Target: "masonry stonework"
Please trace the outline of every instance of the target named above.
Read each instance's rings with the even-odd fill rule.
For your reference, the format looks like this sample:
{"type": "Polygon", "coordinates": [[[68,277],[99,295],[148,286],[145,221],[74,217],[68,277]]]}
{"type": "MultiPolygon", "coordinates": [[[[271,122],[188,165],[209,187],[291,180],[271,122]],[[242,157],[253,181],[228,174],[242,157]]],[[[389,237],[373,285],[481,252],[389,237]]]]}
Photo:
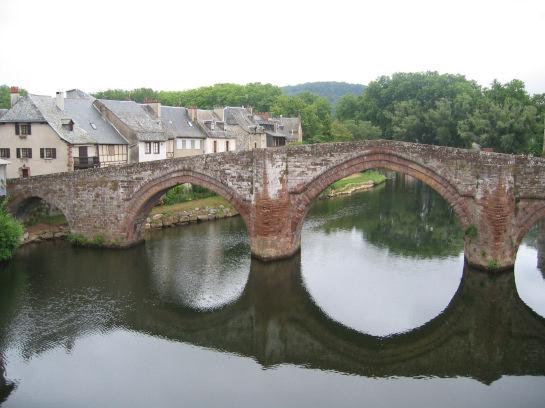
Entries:
{"type": "Polygon", "coordinates": [[[288,257],[299,251],[303,220],[314,200],[330,184],[353,173],[373,168],[382,168],[408,174],[426,183],[446,199],[457,215],[461,226],[467,233],[465,237],[465,255],[469,264],[486,269],[505,269],[513,266],[519,244],[529,229],[545,215],[545,160],[540,158],[480,152],[444,147],[392,141],[375,140],[359,142],[298,146],[223,153],[166,160],[12,180],[8,184],[11,211],[15,212],[28,198],[39,197],[56,206],[65,214],[72,232],[90,239],[100,235],[108,246],[124,247],[136,244],[143,239],[145,220],[151,209],[165,191],[179,183],[195,183],[215,191],[232,203],[246,223],[253,255],[266,260],[288,257]]]}

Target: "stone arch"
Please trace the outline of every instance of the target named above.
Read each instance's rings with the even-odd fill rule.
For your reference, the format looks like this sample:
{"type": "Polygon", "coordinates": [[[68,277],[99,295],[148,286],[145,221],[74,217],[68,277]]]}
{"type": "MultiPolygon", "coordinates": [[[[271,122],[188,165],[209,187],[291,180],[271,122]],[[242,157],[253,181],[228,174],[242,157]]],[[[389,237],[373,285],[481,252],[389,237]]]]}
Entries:
{"type": "Polygon", "coordinates": [[[522,241],[531,228],[535,226],[541,219],[545,220],[545,202],[539,201],[526,206],[525,211],[520,212],[522,213],[521,217],[517,220],[515,228],[513,244],[515,251],[515,256],[522,241]]]}
{"type": "Polygon", "coordinates": [[[454,210],[462,227],[466,229],[472,222],[471,213],[464,199],[450,182],[436,172],[421,164],[403,157],[390,151],[380,149],[364,153],[337,164],[323,172],[300,188],[292,192],[292,202],[298,215],[292,219],[292,229],[299,238],[302,228],[303,222],[314,200],[329,186],[339,180],[355,173],[378,168],[390,170],[409,175],[423,182],[442,196],[454,210]]]}
{"type": "Polygon", "coordinates": [[[229,203],[233,205],[244,221],[247,228],[248,234],[250,237],[250,212],[249,205],[241,199],[239,195],[233,190],[218,180],[204,174],[188,170],[172,172],[171,173],[152,180],[146,183],[132,194],[132,198],[127,207],[125,220],[121,229],[127,233],[127,242],[137,242],[143,240],[144,226],[145,218],[162,195],[169,189],[177,185],[187,183],[195,184],[206,188],[216,193],[226,199],[229,203]]]}
{"type": "Polygon", "coordinates": [[[58,200],[55,195],[30,192],[29,193],[19,194],[16,193],[9,196],[7,204],[8,211],[17,218],[21,216],[21,211],[25,212],[25,206],[32,203],[32,201],[41,200],[48,204],[53,206],[62,212],[66,219],[70,230],[72,230],[74,223],[72,217],[72,213],[65,206],[62,200],[58,200]]]}

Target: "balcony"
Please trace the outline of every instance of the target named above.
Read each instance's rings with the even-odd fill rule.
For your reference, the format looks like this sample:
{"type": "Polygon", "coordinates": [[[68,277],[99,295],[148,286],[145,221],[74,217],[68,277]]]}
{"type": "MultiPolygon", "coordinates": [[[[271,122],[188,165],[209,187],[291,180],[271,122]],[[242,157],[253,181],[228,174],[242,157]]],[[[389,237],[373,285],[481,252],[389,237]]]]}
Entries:
{"type": "Polygon", "coordinates": [[[85,169],[97,167],[99,167],[99,157],[74,157],[74,170],[85,169]]]}

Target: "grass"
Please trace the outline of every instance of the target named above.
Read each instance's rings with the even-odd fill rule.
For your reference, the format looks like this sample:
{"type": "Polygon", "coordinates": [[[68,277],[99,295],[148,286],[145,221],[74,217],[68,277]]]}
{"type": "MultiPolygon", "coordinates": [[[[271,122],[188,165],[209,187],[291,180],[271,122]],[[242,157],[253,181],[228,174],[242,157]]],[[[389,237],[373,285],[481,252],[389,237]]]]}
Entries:
{"type": "Polygon", "coordinates": [[[192,210],[196,208],[213,207],[218,207],[222,205],[227,208],[233,208],[233,206],[221,196],[216,195],[211,197],[184,202],[170,205],[165,205],[154,207],[151,212],[151,214],[166,213],[168,214],[171,213],[183,211],[188,211],[192,210]]]}
{"type": "Polygon", "coordinates": [[[362,173],[357,173],[336,182],[331,185],[332,188],[337,190],[353,184],[362,184],[367,182],[372,181],[376,184],[380,184],[386,180],[385,176],[377,171],[370,170],[362,173]]]}

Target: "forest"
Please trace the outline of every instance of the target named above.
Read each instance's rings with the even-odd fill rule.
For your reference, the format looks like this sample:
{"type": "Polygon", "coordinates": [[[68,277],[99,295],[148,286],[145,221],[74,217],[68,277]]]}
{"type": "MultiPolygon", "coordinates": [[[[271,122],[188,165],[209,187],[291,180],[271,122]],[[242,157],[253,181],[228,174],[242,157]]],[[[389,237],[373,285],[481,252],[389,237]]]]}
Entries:
{"type": "MultiPolygon", "coordinates": [[[[413,73],[397,73],[390,76],[382,76],[364,86],[359,85],[361,91],[357,94],[358,85],[330,82],[311,83],[289,87],[290,94],[284,89],[271,84],[252,83],[244,85],[234,84],[220,84],[183,91],[158,91],[148,88],[129,90],[113,89],[97,92],[94,96],[98,98],[136,101],[157,100],[165,105],[195,107],[207,109],[217,106],[251,106],[258,112],[268,111],[275,115],[300,116],[304,133],[304,143],[335,142],[379,138],[466,148],[477,146],[499,152],[538,155],[542,155],[545,114],[545,94],[530,95],[526,90],[524,82],[516,79],[503,84],[495,80],[488,86],[484,87],[462,75],[442,74],[435,72],[417,72],[413,73]],[[334,92],[336,102],[334,106],[330,101],[334,92]],[[343,88],[346,93],[340,97],[343,88]]],[[[9,107],[9,87],[0,86],[0,107],[9,107]]]]}

